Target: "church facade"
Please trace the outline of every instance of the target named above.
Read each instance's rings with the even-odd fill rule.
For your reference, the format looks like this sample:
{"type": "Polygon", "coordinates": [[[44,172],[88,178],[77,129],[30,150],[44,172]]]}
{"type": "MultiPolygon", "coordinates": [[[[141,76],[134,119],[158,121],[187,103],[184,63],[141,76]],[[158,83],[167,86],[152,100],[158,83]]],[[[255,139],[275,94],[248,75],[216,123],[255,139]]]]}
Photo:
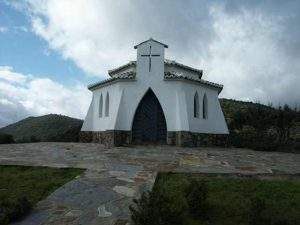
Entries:
{"type": "Polygon", "coordinates": [[[199,146],[220,136],[228,135],[228,129],[218,98],[218,96],[224,86],[201,79],[203,71],[164,58],[165,50],[169,46],[152,39],[150,39],[133,47],[137,50],[137,59],[115,69],[108,71],[110,78],[88,86],[89,90],[93,92],[93,97],[80,133],[80,140],[84,142],[98,142],[110,146],[117,146],[131,144],[167,144],[181,146],[199,146]]]}

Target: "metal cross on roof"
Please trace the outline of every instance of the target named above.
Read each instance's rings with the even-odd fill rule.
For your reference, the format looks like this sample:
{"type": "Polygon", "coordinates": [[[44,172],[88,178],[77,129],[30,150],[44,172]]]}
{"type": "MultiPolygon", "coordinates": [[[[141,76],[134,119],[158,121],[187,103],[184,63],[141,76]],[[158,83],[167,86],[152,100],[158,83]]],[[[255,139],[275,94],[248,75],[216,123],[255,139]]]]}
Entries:
{"type": "Polygon", "coordinates": [[[140,56],[145,57],[149,57],[149,73],[151,70],[151,58],[154,57],[161,56],[158,54],[152,54],[151,47],[150,45],[149,48],[149,54],[143,54],[140,56]]]}

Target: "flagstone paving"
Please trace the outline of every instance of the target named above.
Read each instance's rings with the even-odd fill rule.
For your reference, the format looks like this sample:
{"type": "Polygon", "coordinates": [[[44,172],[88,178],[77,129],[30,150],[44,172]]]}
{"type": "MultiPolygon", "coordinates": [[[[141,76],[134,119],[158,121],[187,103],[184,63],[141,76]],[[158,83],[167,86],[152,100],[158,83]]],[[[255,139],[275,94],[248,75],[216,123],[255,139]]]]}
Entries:
{"type": "Polygon", "coordinates": [[[266,174],[300,174],[300,154],[269,152],[261,152],[244,149],[224,148],[182,148],[170,146],[142,146],[122,147],[107,149],[102,145],[93,143],[34,143],[28,144],[0,145],[0,165],[25,165],[59,167],[67,167],[86,168],[85,174],[59,188],[44,200],[39,202],[31,214],[22,221],[16,224],[23,225],[80,225],[94,225],[98,224],[121,225],[129,224],[129,211],[128,206],[132,203],[132,199],[138,197],[143,191],[150,190],[154,183],[157,172],[165,172],[214,173],[266,174]]]}

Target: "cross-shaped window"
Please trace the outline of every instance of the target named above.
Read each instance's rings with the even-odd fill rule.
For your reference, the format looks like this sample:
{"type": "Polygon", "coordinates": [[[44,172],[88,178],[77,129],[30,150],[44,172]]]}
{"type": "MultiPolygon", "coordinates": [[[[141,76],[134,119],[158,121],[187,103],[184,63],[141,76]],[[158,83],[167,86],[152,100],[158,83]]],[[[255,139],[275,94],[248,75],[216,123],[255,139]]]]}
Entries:
{"type": "Polygon", "coordinates": [[[151,46],[149,46],[149,54],[143,54],[140,56],[145,57],[149,57],[149,73],[151,70],[151,58],[153,57],[157,57],[161,55],[157,54],[152,54],[151,46]]]}

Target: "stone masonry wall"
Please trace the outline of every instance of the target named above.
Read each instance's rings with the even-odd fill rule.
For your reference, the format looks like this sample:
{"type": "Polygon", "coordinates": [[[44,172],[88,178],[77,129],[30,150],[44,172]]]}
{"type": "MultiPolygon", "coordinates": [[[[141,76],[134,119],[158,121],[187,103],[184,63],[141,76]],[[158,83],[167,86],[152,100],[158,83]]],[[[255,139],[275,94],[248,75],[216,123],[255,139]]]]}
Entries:
{"type": "MultiPolygon", "coordinates": [[[[185,147],[204,147],[213,146],[228,147],[228,135],[222,134],[210,134],[196,133],[185,131],[172,131],[167,133],[167,145],[173,145],[185,147]]],[[[98,131],[100,132],[82,131],[80,132],[79,137],[80,142],[88,142],[101,143],[105,145],[106,147],[121,146],[132,144],[132,138],[131,131],[110,130],[108,131],[98,131]]]]}
{"type": "Polygon", "coordinates": [[[224,134],[212,134],[196,133],[185,131],[175,131],[173,132],[168,132],[167,142],[169,145],[173,145],[185,147],[199,147],[218,146],[227,147],[228,145],[228,135],[224,134]]]}
{"type": "Polygon", "coordinates": [[[79,141],[82,142],[91,142],[104,144],[107,147],[109,147],[127,145],[131,143],[131,132],[129,131],[110,130],[106,131],[100,131],[96,132],[88,131],[81,131],[79,134],[79,141]]]}

